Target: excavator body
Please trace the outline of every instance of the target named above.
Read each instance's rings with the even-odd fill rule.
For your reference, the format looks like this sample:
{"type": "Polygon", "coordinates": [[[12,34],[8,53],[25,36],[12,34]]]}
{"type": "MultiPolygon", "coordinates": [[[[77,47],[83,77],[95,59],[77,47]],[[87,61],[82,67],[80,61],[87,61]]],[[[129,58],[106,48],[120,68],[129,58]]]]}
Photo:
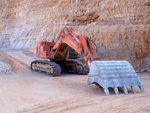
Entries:
{"type": "Polygon", "coordinates": [[[53,59],[54,57],[54,53],[51,49],[54,45],[56,43],[52,42],[40,41],[42,42],[38,42],[36,49],[36,56],[41,58],[48,59],[53,59]]]}
{"type": "Polygon", "coordinates": [[[75,33],[73,29],[65,27],[61,32],[58,37],[56,41],[57,42],[50,42],[44,41],[38,42],[36,49],[36,56],[44,59],[46,60],[36,60],[32,62],[31,63],[31,70],[35,71],[44,72],[53,76],[60,75],[63,71],[71,73],[81,74],[85,75],[89,73],[88,84],[94,84],[99,85],[103,88],[106,95],[109,95],[109,89],[110,87],[114,89],[115,94],[119,95],[118,87],[122,87],[126,95],[127,94],[128,94],[127,86],[131,86],[132,89],[135,94],[136,92],[135,85],[139,86],[140,90],[144,93],[144,89],[136,73],[130,63],[126,61],[100,61],[98,56],[97,53],[97,47],[93,40],[90,37],[78,35],[79,34],[75,33]]]}

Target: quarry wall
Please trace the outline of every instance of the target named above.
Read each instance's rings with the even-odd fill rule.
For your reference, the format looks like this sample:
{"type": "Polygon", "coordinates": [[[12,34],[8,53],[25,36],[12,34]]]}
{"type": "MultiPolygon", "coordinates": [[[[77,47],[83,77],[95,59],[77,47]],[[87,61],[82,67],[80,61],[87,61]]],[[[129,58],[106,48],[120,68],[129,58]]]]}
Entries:
{"type": "Polygon", "coordinates": [[[58,36],[58,34],[64,26],[69,26],[73,28],[77,32],[82,35],[90,35],[98,46],[98,54],[101,60],[128,60],[135,67],[136,71],[141,72],[150,71],[150,2],[147,0],[85,0],[0,0],[0,14],[0,47],[7,47],[15,49],[29,49],[32,51],[34,51],[37,42],[43,40],[51,41],[53,38],[58,36]]]}

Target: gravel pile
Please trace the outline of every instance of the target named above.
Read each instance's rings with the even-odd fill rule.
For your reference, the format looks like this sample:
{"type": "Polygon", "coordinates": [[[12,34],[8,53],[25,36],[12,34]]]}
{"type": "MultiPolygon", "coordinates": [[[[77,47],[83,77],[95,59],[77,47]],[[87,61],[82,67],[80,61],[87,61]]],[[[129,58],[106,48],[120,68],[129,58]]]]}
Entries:
{"type": "Polygon", "coordinates": [[[8,73],[12,72],[11,66],[9,64],[3,63],[5,62],[0,61],[0,73],[8,73]]]}

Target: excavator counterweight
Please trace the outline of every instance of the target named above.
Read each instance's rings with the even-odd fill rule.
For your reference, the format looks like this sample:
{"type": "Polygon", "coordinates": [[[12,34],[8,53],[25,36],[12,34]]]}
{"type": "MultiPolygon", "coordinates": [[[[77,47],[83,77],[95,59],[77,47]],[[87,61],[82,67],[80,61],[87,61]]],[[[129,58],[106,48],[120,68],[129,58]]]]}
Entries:
{"type": "Polygon", "coordinates": [[[120,61],[122,60],[114,61],[100,61],[98,56],[97,53],[97,47],[93,40],[90,37],[78,35],[72,28],[69,28],[65,27],[61,32],[57,38],[56,42],[48,42],[44,41],[38,42],[38,44],[36,50],[36,56],[48,60],[37,60],[32,62],[31,65],[31,70],[35,71],[44,72],[53,76],[58,75],[60,75],[62,71],[65,71],[71,73],[81,74],[85,75],[89,73],[88,84],[97,84],[101,86],[106,94],[107,95],[109,95],[109,89],[107,88],[113,88],[116,95],[118,95],[119,94],[118,87],[122,87],[126,95],[127,94],[128,94],[127,86],[131,86],[132,89],[135,94],[136,92],[135,86],[138,85],[142,93],[143,91],[144,93],[144,89],[136,73],[130,63],[126,61],[120,61]]]}

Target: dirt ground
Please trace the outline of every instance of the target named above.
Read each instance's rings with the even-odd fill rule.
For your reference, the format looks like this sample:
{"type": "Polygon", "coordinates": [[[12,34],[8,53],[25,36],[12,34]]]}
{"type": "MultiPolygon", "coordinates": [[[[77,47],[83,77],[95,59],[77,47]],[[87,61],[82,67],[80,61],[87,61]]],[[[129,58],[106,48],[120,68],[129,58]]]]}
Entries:
{"type": "Polygon", "coordinates": [[[13,72],[6,74],[0,74],[0,113],[93,113],[128,113],[130,112],[150,113],[150,73],[143,73],[138,75],[144,87],[145,91],[144,93],[140,93],[140,91],[137,87],[137,94],[133,94],[132,90],[128,86],[129,94],[126,96],[120,88],[120,95],[115,95],[113,91],[110,91],[111,95],[107,96],[105,95],[103,89],[98,87],[94,85],[89,86],[87,82],[88,76],[86,75],[79,75],[63,74],[57,77],[51,77],[45,74],[41,74],[36,72],[32,72],[30,69],[30,62],[35,59],[33,56],[26,51],[20,50],[6,50],[2,49],[4,50],[0,50],[0,56],[5,57],[4,62],[11,64],[13,72]]]}

